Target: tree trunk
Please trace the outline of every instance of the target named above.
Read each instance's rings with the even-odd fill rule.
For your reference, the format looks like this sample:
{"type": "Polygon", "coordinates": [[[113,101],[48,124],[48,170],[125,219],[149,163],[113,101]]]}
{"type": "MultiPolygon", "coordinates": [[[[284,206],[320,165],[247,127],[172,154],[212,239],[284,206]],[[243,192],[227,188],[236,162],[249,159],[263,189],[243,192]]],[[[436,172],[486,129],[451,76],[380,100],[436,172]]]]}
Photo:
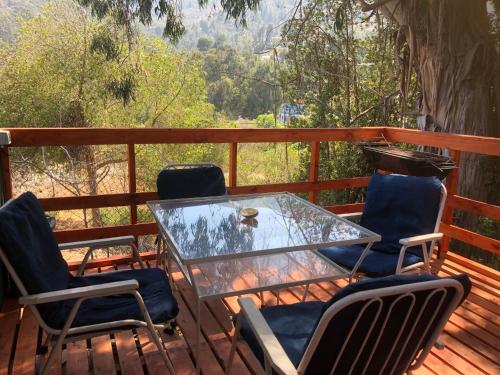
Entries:
{"type": "MultiPolygon", "coordinates": [[[[490,26],[487,11],[486,0],[394,0],[382,6],[382,10],[386,16],[396,22],[404,33],[419,80],[422,96],[420,112],[432,121],[430,125],[438,131],[453,133],[486,136],[498,136],[500,129],[500,111],[495,111],[495,104],[499,100],[498,75],[495,65],[498,61],[489,30],[490,26]]],[[[460,186],[460,194],[473,198],[492,202],[497,200],[495,189],[486,189],[487,172],[492,169],[491,161],[476,154],[464,154],[461,161],[460,186]]]]}

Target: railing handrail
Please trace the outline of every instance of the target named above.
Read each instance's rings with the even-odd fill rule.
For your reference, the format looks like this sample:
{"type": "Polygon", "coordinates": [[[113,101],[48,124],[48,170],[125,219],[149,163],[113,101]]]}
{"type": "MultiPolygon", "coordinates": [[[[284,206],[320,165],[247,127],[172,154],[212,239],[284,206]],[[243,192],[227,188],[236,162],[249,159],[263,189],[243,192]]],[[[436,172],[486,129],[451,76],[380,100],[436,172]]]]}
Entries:
{"type": "MultiPolygon", "coordinates": [[[[267,192],[276,191],[309,192],[309,199],[316,203],[318,191],[325,190],[367,186],[370,177],[359,177],[335,180],[319,181],[319,142],[342,141],[348,142],[382,140],[444,148],[448,149],[455,160],[459,163],[461,152],[469,152],[487,155],[500,156],[500,138],[442,133],[437,133],[386,126],[353,128],[271,129],[199,128],[192,129],[164,128],[160,129],[144,128],[8,128],[2,129],[10,132],[11,143],[8,147],[0,148],[2,174],[6,180],[3,185],[7,198],[12,195],[9,147],[31,147],[77,145],[128,145],[129,193],[86,196],[46,198],[41,199],[42,206],[47,210],[62,210],[103,207],[130,206],[130,225],[111,227],[67,230],[58,232],[57,237],[66,241],[108,236],[114,233],[125,233],[139,235],[154,231],[154,227],[148,223],[137,224],[137,206],[157,197],[155,192],[136,192],[135,144],[186,144],[221,143],[229,145],[229,192],[237,194],[267,192]],[[238,143],[276,143],[279,142],[308,142],[311,146],[310,174],[308,181],[303,182],[244,186],[237,186],[237,161],[238,143]]],[[[449,237],[473,244],[494,253],[500,253],[500,241],[452,225],[453,210],[458,209],[499,220],[500,214],[500,206],[474,200],[457,195],[458,170],[454,170],[447,180],[449,196],[441,230],[449,237]]],[[[342,211],[357,210],[363,207],[358,204],[342,205],[342,211]]],[[[334,212],[337,207],[330,207],[334,212]]],[[[447,250],[447,239],[444,243],[447,250]]]]}
{"type": "Polygon", "coordinates": [[[59,146],[64,145],[105,145],[128,144],[185,144],[208,143],[234,143],[297,142],[356,141],[385,138],[388,142],[401,142],[436,147],[444,147],[460,151],[496,156],[500,156],[500,138],[481,136],[431,132],[385,126],[344,128],[318,128],[296,129],[289,128],[277,129],[258,128],[254,129],[219,128],[193,128],[189,129],[177,128],[51,128],[0,128],[11,133],[11,147],[59,146]]]}

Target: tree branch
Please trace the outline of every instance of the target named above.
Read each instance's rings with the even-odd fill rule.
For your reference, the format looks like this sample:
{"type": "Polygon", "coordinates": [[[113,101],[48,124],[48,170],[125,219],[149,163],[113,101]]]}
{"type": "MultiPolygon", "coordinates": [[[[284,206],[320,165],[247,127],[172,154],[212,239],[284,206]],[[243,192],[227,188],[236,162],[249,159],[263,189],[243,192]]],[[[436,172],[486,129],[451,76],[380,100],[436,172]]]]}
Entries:
{"type": "Polygon", "coordinates": [[[381,0],[375,1],[375,2],[370,4],[363,0],[359,0],[359,3],[360,1],[362,11],[366,11],[365,12],[374,10],[393,0],[381,0]]]}

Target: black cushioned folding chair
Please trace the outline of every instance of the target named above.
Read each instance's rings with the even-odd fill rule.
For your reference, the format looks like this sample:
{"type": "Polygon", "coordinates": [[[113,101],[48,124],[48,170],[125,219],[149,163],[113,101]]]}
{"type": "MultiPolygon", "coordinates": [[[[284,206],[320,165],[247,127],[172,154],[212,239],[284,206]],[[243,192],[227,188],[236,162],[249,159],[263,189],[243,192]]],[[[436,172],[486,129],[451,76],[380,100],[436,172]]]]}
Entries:
{"type": "MultiPolygon", "coordinates": [[[[442,239],[443,234],[438,232],[446,197],[446,189],[437,177],[422,177],[398,175],[383,175],[376,172],[371,179],[367,190],[365,206],[361,218],[360,225],[382,236],[382,240],[367,248],[361,245],[343,246],[336,246],[318,250],[324,255],[336,263],[347,269],[351,270],[352,274],[360,273],[372,277],[377,277],[423,269],[425,273],[431,273],[430,261],[436,240],[442,239]]],[[[347,218],[351,218],[360,214],[339,215],[347,218]]]]}
{"type": "MultiPolygon", "coordinates": [[[[157,188],[159,200],[220,196],[227,194],[224,175],[220,167],[209,163],[197,163],[193,164],[168,164],[159,174],[157,180],[157,188]]],[[[170,258],[165,245],[159,236],[157,239],[157,260],[158,264],[164,263],[168,270],[170,270],[170,258]]]]}
{"type": "Polygon", "coordinates": [[[0,257],[20,292],[19,304],[29,306],[40,326],[47,334],[47,341],[45,345],[53,345],[41,373],[47,373],[51,363],[64,343],[101,335],[120,330],[141,327],[146,328],[157,347],[169,371],[174,374],[173,368],[156,329],[165,329],[178,313],[177,303],[172,293],[168,279],[163,271],[156,268],[109,272],[91,276],[76,277],[70,274],[40,204],[34,195],[28,192],[15,199],[8,202],[0,209],[0,257]]]}
{"type": "Polygon", "coordinates": [[[365,279],[341,289],[327,302],[305,302],[289,305],[280,305],[258,309],[251,298],[242,298],[238,300],[241,310],[237,317],[235,333],[226,372],[229,373],[239,335],[244,338],[262,365],[266,374],[309,375],[354,374],[398,374],[409,373],[422,364],[450,316],[468,294],[471,287],[469,278],[465,274],[449,278],[441,278],[431,275],[396,275],[375,279],[365,279]]]}

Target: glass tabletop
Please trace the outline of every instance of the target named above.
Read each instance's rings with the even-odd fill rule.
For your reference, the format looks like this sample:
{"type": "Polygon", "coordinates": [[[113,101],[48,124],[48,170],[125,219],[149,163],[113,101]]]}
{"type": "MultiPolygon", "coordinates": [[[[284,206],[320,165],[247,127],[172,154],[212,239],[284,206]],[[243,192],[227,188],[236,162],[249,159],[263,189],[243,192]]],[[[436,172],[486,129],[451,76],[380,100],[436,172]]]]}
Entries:
{"type": "Polygon", "coordinates": [[[320,254],[313,250],[302,250],[293,252],[258,256],[201,263],[194,267],[193,272],[200,297],[223,297],[266,290],[278,289],[296,285],[302,285],[307,282],[318,282],[324,280],[332,280],[346,276],[348,272],[337,265],[329,261],[320,254]]]}
{"type": "Polygon", "coordinates": [[[192,263],[237,257],[252,256],[260,254],[273,253],[320,248],[335,245],[345,245],[380,241],[380,236],[362,227],[340,217],[290,193],[274,193],[247,195],[155,201],[147,202],[162,232],[170,246],[174,248],[183,263],[192,263]],[[245,219],[241,214],[242,208],[253,208],[259,211],[254,219],[245,219]]]}

